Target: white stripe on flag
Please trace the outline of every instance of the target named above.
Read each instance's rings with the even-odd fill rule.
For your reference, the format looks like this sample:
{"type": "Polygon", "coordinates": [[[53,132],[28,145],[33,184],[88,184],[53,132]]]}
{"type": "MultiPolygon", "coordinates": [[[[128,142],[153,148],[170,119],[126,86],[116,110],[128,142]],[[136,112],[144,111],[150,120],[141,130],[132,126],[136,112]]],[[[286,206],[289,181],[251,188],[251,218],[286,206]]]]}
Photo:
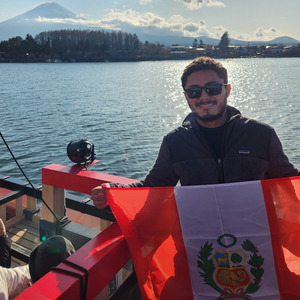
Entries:
{"type": "Polygon", "coordinates": [[[195,299],[215,299],[221,294],[209,285],[204,283],[203,278],[198,274],[202,270],[197,267],[197,263],[199,251],[207,242],[212,244],[212,255],[217,251],[223,253],[230,250],[230,254],[235,251],[240,254],[243,252],[247,255],[245,259],[245,266],[250,276],[253,280],[248,262],[251,253],[242,249],[242,245],[246,240],[250,240],[259,251],[257,254],[262,256],[264,260],[263,267],[264,273],[261,277],[260,287],[257,292],[248,295],[256,299],[280,299],[277,282],[269,226],[262,189],[260,181],[251,182],[211,185],[203,186],[175,187],[175,195],[183,236],[188,258],[190,270],[193,291],[195,299]],[[223,238],[220,245],[217,240],[222,234],[231,235],[223,238]],[[236,237],[236,243],[231,247],[223,247],[231,244],[235,241],[232,236],[236,237]]]}

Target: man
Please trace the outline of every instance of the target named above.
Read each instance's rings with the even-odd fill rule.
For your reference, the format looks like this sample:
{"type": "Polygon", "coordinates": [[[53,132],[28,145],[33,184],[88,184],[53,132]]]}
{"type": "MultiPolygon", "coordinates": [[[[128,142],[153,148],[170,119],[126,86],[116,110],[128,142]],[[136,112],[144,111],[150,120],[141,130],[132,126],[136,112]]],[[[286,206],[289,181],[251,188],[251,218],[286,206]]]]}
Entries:
{"type": "Polygon", "coordinates": [[[20,293],[32,284],[49,272],[51,268],[56,266],[76,251],[70,241],[62,236],[53,236],[37,246],[31,253],[28,265],[12,268],[8,268],[0,267],[0,300],[4,300],[9,299],[9,297],[20,293]]]}
{"type": "MultiPolygon", "coordinates": [[[[143,181],[126,185],[132,187],[174,186],[180,181],[181,185],[196,185],[224,183],[296,176],[300,175],[300,171],[292,165],[283,151],[281,143],[273,128],[260,122],[243,117],[238,110],[227,105],[227,99],[230,94],[231,86],[228,82],[227,70],[219,62],[207,57],[201,57],[196,59],[185,68],[181,79],[185,97],[192,111],[186,118],[181,126],[168,134],[164,138],[156,162],[143,181]]],[[[91,197],[96,207],[102,209],[106,207],[107,187],[112,186],[122,186],[114,184],[105,184],[92,190],[91,197]]]]}

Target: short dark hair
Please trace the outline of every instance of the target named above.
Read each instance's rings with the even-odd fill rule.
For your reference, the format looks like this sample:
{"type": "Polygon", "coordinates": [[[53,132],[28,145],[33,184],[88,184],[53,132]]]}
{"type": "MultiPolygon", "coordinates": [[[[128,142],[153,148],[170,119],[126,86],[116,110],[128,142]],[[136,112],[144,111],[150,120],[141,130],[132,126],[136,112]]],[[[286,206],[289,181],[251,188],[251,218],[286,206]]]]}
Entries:
{"type": "Polygon", "coordinates": [[[219,77],[224,79],[224,83],[227,84],[228,82],[228,77],[227,70],[222,64],[215,60],[211,58],[207,57],[199,57],[195,59],[185,68],[181,78],[182,86],[184,90],[187,80],[188,76],[189,76],[194,72],[204,70],[211,70],[215,71],[218,75],[219,77]]]}

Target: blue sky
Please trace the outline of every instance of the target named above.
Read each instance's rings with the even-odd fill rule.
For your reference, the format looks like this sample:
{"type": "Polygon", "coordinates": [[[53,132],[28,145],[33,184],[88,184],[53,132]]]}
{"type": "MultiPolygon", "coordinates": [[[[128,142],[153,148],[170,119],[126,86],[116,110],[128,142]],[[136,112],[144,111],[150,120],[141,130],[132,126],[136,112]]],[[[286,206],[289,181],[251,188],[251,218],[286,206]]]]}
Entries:
{"type": "MultiPolygon", "coordinates": [[[[279,36],[289,36],[300,41],[300,0],[181,0],[121,0],[117,1],[109,0],[87,0],[83,1],[69,0],[56,0],[57,3],[76,14],[85,18],[87,25],[99,26],[109,29],[115,29],[135,33],[137,28],[149,33],[160,35],[182,35],[196,37],[203,35],[219,39],[224,32],[228,31],[230,37],[245,40],[270,40],[279,36]]],[[[43,2],[32,0],[0,0],[0,22],[4,21],[27,11],[43,2]]]]}

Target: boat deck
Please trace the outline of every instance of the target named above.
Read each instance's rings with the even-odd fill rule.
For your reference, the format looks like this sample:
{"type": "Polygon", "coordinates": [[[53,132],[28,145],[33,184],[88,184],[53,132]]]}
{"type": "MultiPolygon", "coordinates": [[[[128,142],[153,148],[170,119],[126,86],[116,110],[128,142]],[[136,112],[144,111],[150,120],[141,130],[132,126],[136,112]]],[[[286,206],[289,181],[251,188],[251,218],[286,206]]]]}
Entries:
{"type": "Polygon", "coordinates": [[[39,234],[39,224],[37,223],[26,220],[24,218],[20,218],[20,220],[11,225],[6,228],[8,236],[12,239],[12,256],[11,267],[14,267],[26,264],[28,261],[31,251],[40,243],[39,234]]]}

